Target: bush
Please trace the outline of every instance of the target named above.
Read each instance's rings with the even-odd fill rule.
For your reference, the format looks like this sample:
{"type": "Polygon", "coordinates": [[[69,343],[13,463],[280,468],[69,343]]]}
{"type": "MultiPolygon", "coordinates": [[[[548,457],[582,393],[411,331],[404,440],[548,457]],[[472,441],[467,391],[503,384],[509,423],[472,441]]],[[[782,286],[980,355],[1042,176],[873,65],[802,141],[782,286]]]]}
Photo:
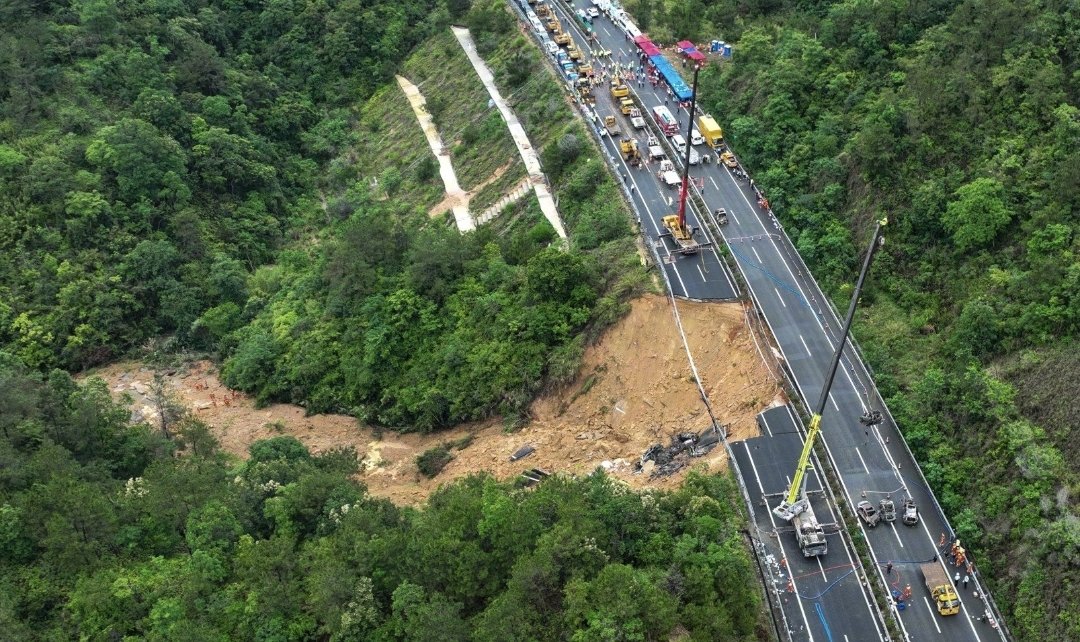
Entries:
{"type": "Polygon", "coordinates": [[[434,477],[454,458],[446,444],[443,444],[426,451],[416,458],[416,463],[420,472],[430,479],[434,477]]]}

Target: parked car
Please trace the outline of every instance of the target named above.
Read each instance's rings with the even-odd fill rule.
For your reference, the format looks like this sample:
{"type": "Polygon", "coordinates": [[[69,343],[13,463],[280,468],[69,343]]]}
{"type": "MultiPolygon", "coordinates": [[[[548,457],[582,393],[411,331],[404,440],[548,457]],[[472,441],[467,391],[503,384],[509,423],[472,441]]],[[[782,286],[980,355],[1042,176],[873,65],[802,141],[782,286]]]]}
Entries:
{"type": "Polygon", "coordinates": [[[867,527],[874,527],[880,522],[880,515],[870,502],[865,500],[858,502],[856,510],[858,515],[863,520],[867,527]]]}

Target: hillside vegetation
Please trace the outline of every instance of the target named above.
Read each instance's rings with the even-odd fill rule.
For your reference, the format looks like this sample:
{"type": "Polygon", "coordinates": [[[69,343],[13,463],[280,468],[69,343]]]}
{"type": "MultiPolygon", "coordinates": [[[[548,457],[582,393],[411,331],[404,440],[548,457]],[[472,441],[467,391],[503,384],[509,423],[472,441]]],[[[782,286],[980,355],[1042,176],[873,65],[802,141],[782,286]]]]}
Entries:
{"type": "Polygon", "coordinates": [[[469,2],[250,6],[111,4],[12,6],[5,17],[26,27],[4,36],[0,68],[0,230],[0,345],[32,368],[82,370],[143,346],[210,351],[226,361],[226,381],[259,397],[299,402],[313,411],[340,410],[379,424],[423,430],[498,413],[517,414],[545,383],[556,384],[574,375],[586,339],[625,311],[625,298],[642,290],[643,274],[634,254],[630,225],[614,185],[537,52],[522,38],[504,4],[489,0],[470,10],[469,2]],[[477,41],[543,154],[573,239],[568,253],[547,248],[555,236],[531,198],[496,227],[464,237],[426,214],[443,196],[436,165],[401,92],[389,81],[396,70],[411,76],[429,96],[431,110],[453,153],[466,188],[479,184],[501,165],[513,168],[477,199],[481,206],[522,175],[508,131],[447,28],[454,18],[473,27],[477,41]],[[410,58],[414,46],[433,33],[436,38],[410,58]]]}
{"type": "Polygon", "coordinates": [[[875,369],[882,392],[964,543],[972,547],[1015,633],[1021,640],[1080,639],[1080,588],[1071,572],[1080,564],[1080,526],[1076,404],[1077,332],[1080,327],[1080,14],[1067,4],[1035,1],[895,2],[672,2],[628,1],[627,5],[654,35],[735,41],[734,60],[703,73],[704,106],[722,121],[733,147],[767,193],[806,261],[841,308],[847,303],[861,245],[876,217],[889,216],[886,250],[880,254],[855,332],[875,369]]]}

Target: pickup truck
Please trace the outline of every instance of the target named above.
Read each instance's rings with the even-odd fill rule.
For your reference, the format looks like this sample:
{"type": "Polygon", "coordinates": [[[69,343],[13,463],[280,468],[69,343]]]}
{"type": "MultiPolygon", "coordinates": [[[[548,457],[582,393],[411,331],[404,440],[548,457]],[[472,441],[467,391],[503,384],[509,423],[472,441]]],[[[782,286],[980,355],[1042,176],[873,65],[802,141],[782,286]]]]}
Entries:
{"type": "Polygon", "coordinates": [[[631,109],[629,114],[632,126],[636,129],[644,129],[646,126],[646,122],[641,113],[640,109],[635,107],[631,109]]]}

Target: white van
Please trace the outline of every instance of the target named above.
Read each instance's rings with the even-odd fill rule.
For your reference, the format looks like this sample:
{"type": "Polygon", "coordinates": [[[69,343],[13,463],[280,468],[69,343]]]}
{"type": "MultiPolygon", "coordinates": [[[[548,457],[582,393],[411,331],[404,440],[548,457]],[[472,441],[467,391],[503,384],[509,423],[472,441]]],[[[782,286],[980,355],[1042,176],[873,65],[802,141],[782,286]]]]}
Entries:
{"type": "Polygon", "coordinates": [[[705,142],[703,137],[695,125],[691,131],[691,144],[694,146],[702,145],[705,142]]]}
{"type": "Polygon", "coordinates": [[[686,139],[680,134],[676,134],[671,137],[671,142],[677,153],[678,157],[682,158],[685,157],[686,151],[686,139]]]}

